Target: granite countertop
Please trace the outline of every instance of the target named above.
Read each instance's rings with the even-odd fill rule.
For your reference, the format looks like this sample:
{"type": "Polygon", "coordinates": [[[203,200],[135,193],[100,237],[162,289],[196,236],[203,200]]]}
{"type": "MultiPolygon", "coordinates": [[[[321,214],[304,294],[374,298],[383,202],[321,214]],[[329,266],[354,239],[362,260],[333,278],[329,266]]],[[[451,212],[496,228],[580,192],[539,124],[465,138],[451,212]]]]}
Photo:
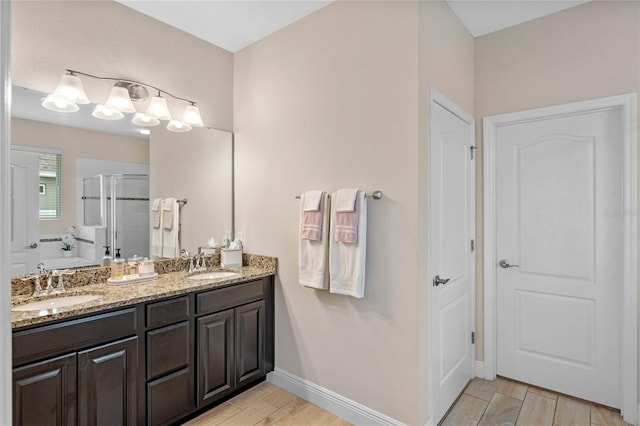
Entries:
{"type": "Polygon", "coordinates": [[[258,278],[275,275],[276,271],[276,260],[272,264],[262,264],[222,269],[218,267],[208,268],[207,272],[223,270],[237,272],[238,276],[208,280],[192,280],[187,278],[189,274],[185,271],[172,272],[160,274],[156,280],[120,285],[111,285],[104,282],[88,284],[69,288],[64,294],[40,297],[34,297],[27,295],[13,295],[12,300],[12,306],[28,303],[39,300],[76,295],[99,295],[98,299],[86,303],[46,310],[21,312],[12,310],[12,329],[42,324],[63,319],[70,319],[77,316],[129,306],[140,303],[188,293],[212,289],[258,278]]]}

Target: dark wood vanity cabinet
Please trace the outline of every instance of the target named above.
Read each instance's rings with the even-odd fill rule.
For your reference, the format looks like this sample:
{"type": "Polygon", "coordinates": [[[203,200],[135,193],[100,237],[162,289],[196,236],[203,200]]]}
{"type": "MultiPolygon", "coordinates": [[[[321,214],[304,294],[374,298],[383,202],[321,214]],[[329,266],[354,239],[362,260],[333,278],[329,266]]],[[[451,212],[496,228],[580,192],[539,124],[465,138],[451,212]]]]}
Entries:
{"type": "Polygon", "coordinates": [[[248,282],[141,304],[123,309],[13,332],[13,420],[15,425],[160,425],[175,423],[203,408],[211,406],[225,397],[263,379],[268,371],[273,370],[274,349],[273,312],[273,276],[248,282]]]}
{"type": "Polygon", "coordinates": [[[214,291],[197,294],[197,314],[213,313],[197,317],[198,329],[197,337],[198,347],[198,406],[201,407],[241,388],[245,385],[263,378],[266,373],[266,331],[267,317],[265,303],[272,296],[270,287],[266,286],[262,279],[228,288],[218,295],[214,291]]]}
{"type": "Polygon", "coordinates": [[[13,424],[18,425],[93,425],[136,424],[139,416],[138,403],[139,394],[138,377],[138,338],[136,334],[136,308],[117,311],[16,332],[13,336],[13,424]]]}

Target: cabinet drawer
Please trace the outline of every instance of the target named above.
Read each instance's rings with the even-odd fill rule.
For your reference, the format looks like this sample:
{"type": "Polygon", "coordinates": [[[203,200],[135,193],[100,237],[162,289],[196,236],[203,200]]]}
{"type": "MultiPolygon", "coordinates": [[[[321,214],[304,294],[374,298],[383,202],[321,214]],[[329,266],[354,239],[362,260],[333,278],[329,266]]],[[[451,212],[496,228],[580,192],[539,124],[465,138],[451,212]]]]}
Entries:
{"type": "Polygon", "coordinates": [[[167,373],[189,365],[190,355],[189,322],[185,321],[183,322],[147,332],[146,357],[147,355],[147,379],[151,380],[162,375],[167,373]]]}
{"type": "Polygon", "coordinates": [[[163,425],[172,423],[180,419],[191,412],[194,408],[193,388],[191,378],[192,374],[190,368],[186,368],[176,372],[147,384],[147,424],[152,425],[163,425]]]}
{"type": "Polygon", "coordinates": [[[181,321],[188,319],[189,311],[189,304],[188,297],[184,296],[176,299],[167,300],[146,305],[146,327],[152,328],[181,321]]]}
{"type": "Polygon", "coordinates": [[[13,345],[13,365],[17,366],[27,362],[45,358],[68,352],[72,350],[77,350],[108,341],[129,336],[136,333],[136,308],[130,308],[122,310],[35,328],[28,330],[14,332],[12,337],[13,345]]]}
{"type": "Polygon", "coordinates": [[[235,286],[218,289],[202,293],[196,295],[196,315],[219,311],[261,299],[264,297],[263,290],[263,280],[258,280],[247,283],[235,285],[235,286]]]}

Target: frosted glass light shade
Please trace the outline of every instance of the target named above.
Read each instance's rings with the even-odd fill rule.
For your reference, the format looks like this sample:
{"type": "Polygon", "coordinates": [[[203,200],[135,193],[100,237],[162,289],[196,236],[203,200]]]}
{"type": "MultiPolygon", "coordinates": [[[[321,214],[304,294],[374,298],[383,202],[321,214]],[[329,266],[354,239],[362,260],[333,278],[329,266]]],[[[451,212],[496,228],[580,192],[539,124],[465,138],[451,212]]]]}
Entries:
{"type": "Polygon", "coordinates": [[[198,106],[193,105],[186,106],[183,121],[195,127],[205,127],[201,117],[198,106]]]}
{"type": "Polygon", "coordinates": [[[157,118],[141,113],[136,113],[133,118],[132,122],[137,125],[145,126],[149,127],[158,125],[160,122],[157,118]]]}
{"type": "Polygon", "coordinates": [[[166,100],[160,96],[153,96],[145,113],[145,114],[151,116],[155,117],[160,120],[173,120],[167,106],[166,100]]]}
{"type": "Polygon", "coordinates": [[[123,118],[124,114],[119,111],[108,108],[105,105],[97,104],[92,114],[94,117],[105,120],[118,120],[123,118]]]}
{"type": "Polygon", "coordinates": [[[70,101],[77,104],[87,104],[90,102],[85,92],[81,80],[77,75],[66,74],[62,76],[60,81],[53,94],[59,96],[65,97],[70,101]]]}
{"type": "Polygon", "coordinates": [[[127,89],[123,87],[114,86],[111,90],[110,94],[104,107],[114,110],[119,111],[123,113],[135,113],[136,110],[131,100],[127,89]]]}
{"type": "Polygon", "coordinates": [[[186,132],[190,131],[192,128],[191,124],[186,123],[176,120],[171,120],[166,128],[170,131],[177,132],[186,132]]]}
{"type": "Polygon", "coordinates": [[[49,94],[42,102],[41,105],[45,108],[53,111],[62,112],[75,112],[79,110],[78,106],[65,97],[53,94],[49,94]]]}

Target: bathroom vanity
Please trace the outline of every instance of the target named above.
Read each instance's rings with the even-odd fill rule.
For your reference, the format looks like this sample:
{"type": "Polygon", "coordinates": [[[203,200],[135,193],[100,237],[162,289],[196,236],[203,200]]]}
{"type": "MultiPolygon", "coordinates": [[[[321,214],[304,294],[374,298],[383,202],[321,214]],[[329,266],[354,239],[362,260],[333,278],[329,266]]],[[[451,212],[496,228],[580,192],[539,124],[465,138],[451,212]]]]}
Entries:
{"type": "Polygon", "coordinates": [[[159,425],[177,422],[263,380],[268,372],[274,369],[274,258],[272,266],[242,266],[236,276],[209,280],[192,280],[185,271],[161,274],[158,280],[124,286],[111,286],[100,283],[72,287],[68,292],[101,295],[100,299],[80,305],[40,312],[13,312],[13,411],[14,425],[141,424],[159,425]]]}

